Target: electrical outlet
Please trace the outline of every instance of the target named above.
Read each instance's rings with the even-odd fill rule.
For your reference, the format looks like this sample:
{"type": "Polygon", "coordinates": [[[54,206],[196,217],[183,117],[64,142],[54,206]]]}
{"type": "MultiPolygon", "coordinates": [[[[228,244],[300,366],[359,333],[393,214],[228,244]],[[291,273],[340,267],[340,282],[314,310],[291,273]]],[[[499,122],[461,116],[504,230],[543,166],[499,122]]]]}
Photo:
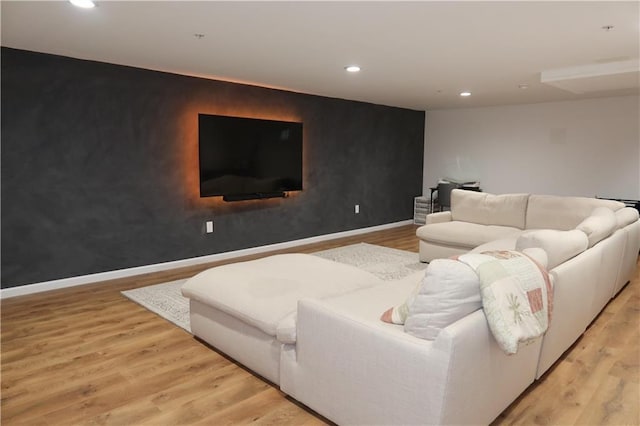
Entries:
{"type": "Polygon", "coordinates": [[[355,214],[359,214],[360,210],[360,208],[359,204],[356,204],[354,210],[355,214]]]}
{"type": "Polygon", "coordinates": [[[206,224],[206,233],[213,233],[214,230],[213,221],[207,221],[206,224]]]}

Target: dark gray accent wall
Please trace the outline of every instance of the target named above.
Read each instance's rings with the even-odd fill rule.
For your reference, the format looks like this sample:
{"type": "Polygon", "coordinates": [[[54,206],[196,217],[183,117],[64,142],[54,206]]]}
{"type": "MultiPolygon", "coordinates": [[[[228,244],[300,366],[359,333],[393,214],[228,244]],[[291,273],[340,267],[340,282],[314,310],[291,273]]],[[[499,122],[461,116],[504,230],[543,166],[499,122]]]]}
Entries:
{"type": "Polygon", "coordinates": [[[2,288],[213,254],[405,220],[412,217],[413,197],[421,193],[424,121],[423,112],[190,77],[6,48],[2,48],[1,67],[1,210],[2,288]],[[197,113],[206,113],[300,121],[304,122],[304,189],[288,198],[225,203],[219,198],[198,198],[197,113]],[[205,234],[204,223],[214,219],[215,233],[205,234]],[[354,204],[360,204],[361,214],[354,215],[354,204]]]}

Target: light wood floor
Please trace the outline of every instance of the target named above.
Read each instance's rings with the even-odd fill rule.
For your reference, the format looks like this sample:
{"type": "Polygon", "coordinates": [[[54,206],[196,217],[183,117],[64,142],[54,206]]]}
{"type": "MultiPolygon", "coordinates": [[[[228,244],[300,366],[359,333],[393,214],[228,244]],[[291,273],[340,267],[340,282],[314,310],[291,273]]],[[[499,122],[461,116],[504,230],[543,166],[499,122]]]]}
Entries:
{"type": "MultiPolygon", "coordinates": [[[[1,424],[58,425],[82,424],[147,425],[199,424],[252,424],[303,425],[326,424],[326,420],[314,414],[267,383],[195,339],[187,333],[120,295],[122,290],[188,277],[212,264],[3,300],[1,307],[1,424]]],[[[497,419],[494,424],[580,425],[589,424],[639,424],[640,379],[640,278],[637,270],[634,280],[608,305],[583,336],[541,380],[534,384],[497,419]]],[[[418,252],[414,226],[405,227],[300,247],[286,251],[309,252],[360,242],[365,242],[418,252]]]]}

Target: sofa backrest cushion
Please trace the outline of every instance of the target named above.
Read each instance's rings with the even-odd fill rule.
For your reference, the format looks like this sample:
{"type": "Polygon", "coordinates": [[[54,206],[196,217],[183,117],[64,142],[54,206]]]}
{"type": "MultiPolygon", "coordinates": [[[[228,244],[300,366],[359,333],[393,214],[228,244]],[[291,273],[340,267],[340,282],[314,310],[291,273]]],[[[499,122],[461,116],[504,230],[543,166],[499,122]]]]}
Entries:
{"type": "Polygon", "coordinates": [[[546,252],[548,260],[547,268],[550,270],[573,257],[581,253],[587,249],[589,242],[585,233],[576,229],[568,231],[561,231],[548,229],[540,230],[524,231],[516,241],[516,251],[523,251],[529,248],[537,247],[541,248],[546,252]]]}
{"type": "Polygon", "coordinates": [[[625,207],[624,203],[617,201],[583,197],[572,197],[545,195],[538,195],[532,194],[529,198],[527,207],[525,229],[545,229],[568,230],[575,229],[577,225],[590,215],[593,210],[598,207],[607,207],[615,212],[625,207]]]}
{"type": "Polygon", "coordinates": [[[468,266],[456,260],[450,259],[435,259],[428,266],[412,301],[408,301],[408,315],[404,326],[405,332],[419,338],[434,340],[442,329],[482,307],[479,279],[474,271],[468,266]]]}
{"type": "Polygon", "coordinates": [[[639,220],[639,213],[637,209],[632,207],[625,207],[615,212],[617,223],[617,228],[622,228],[639,220]]]}
{"type": "Polygon", "coordinates": [[[612,234],[618,227],[616,215],[611,209],[604,207],[599,207],[594,209],[591,215],[582,221],[576,228],[577,229],[585,233],[588,238],[589,243],[589,247],[591,247],[600,241],[612,234]]]}
{"type": "Polygon", "coordinates": [[[479,192],[454,189],[451,195],[451,210],[452,220],[459,221],[468,222],[485,225],[497,225],[508,226],[523,229],[525,228],[525,219],[529,194],[507,194],[497,195],[479,192]]]}

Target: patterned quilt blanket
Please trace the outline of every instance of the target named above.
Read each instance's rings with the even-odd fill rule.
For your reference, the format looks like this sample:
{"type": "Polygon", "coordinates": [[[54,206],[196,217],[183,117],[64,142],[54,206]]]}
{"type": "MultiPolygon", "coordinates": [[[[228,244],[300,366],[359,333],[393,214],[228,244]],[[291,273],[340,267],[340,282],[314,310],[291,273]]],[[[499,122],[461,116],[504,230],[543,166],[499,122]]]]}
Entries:
{"type": "Polygon", "coordinates": [[[549,326],[552,312],[553,289],[548,274],[545,269],[525,254],[514,251],[491,251],[480,253],[471,253],[458,256],[458,260],[473,268],[480,280],[480,287],[483,306],[490,328],[500,347],[506,354],[515,354],[520,344],[528,344],[543,334],[549,326]]]}

